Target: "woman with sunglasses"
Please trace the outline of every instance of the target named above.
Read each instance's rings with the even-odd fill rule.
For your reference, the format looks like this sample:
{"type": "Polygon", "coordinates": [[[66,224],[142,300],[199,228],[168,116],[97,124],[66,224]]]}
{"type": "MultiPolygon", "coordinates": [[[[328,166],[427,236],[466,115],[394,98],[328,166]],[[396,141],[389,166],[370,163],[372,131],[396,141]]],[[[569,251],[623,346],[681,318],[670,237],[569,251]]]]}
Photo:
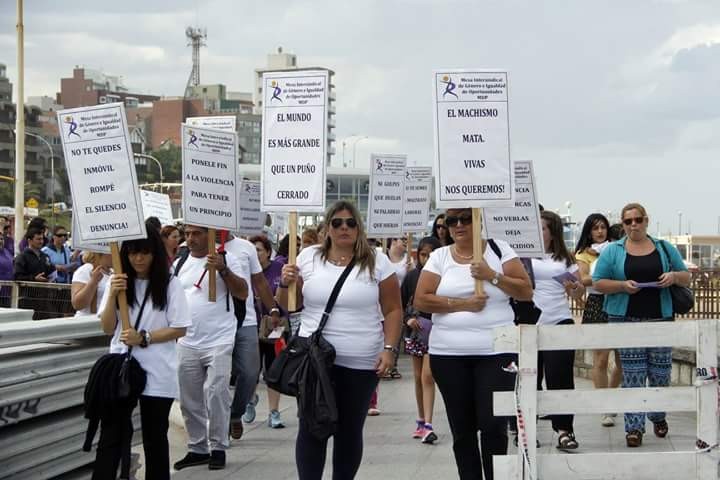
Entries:
{"type": "Polygon", "coordinates": [[[436,215],[433,225],[432,229],[431,236],[439,240],[442,246],[447,246],[455,243],[449,232],[448,227],[445,221],[446,215],[443,213],[436,215]]]}
{"type": "MultiPolygon", "coordinates": [[[[146,386],[139,400],[143,447],[145,455],[145,478],[149,480],[170,480],[168,432],[170,410],[174,400],[178,395],[176,340],[185,335],[186,329],[192,322],[184,291],[178,279],[168,275],[166,252],[159,233],[149,227],[146,239],[124,241],[120,253],[124,273],[113,275],[103,295],[99,312],[102,329],[108,335],[112,335],[109,353],[124,353],[132,346],[132,355],[147,374],[146,386]],[[131,327],[123,331],[117,306],[118,294],[126,292],[131,327]]],[[[118,438],[132,434],[132,406],[128,407],[129,411],[121,412],[111,421],[103,421],[92,480],[104,480],[115,478],[123,447],[118,438]]]]}
{"type": "MultiPolygon", "coordinates": [[[[542,312],[538,320],[537,325],[570,325],[574,323],[567,297],[579,299],[585,295],[585,288],[580,279],[579,269],[573,257],[567,249],[563,236],[563,224],[561,219],[556,213],[546,210],[541,213],[543,239],[545,247],[545,256],[540,259],[531,259],[535,280],[534,302],[542,312]]],[[[574,389],[574,350],[563,350],[559,351],[540,351],[538,363],[543,365],[545,381],[548,390],[559,389],[574,389]]],[[[577,449],[579,445],[575,437],[573,423],[574,419],[573,415],[551,415],[552,429],[559,434],[557,448],[564,451],[577,449]]]]}
{"type": "MultiPolygon", "coordinates": [[[[287,287],[292,281],[297,283],[297,308],[303,308],[299,335],[306,338],[317,329],[329,297],[339,277],[352,260],[356,263],[342,287],[323,333],[324,338],[333,345],[336,351],[335,364],[330,372],[338,409],[338,427],[333,439],[333,478],[353,479],[362,461],[363,439],[363,428],[371,396],[378,382],[378,377],[391,368],[400,332],[402,313],[399,284],[392,266],[385,255],[379,255],[368,245],[360,215],[355,206],[349,202],[339,201],[330,207],[325,217],[328,222],[328,230],[323,244],[306,248],[297,256],[297,265],[283,265],[278,294],[278,302],[287,309],[287,287]]],[[[296,445],[296,461],[299,480],[321,480],[324,470],[327,446],[327,440],[322,441],[312,436],[301,417],[296,445]]]]}
{"type": "MultiPolygon", "coordinates": [[[[583,311],[582,324],[608,323],[607,314],[603,311],[604,295],[592,287],[592,276],[600,253],[613,240],[610,235],[610,224],[606,217],[598,212],[588,216],[584,223],[575,251],[575,258],[579,269],[583,284],[587,289],[588,294],[583,311]]],[[[612,350],[593,350],[593,365],[591,376],[595,389],[616,388],[620,385],[622,378],[622,372],[618,353],[615,349],[615,367],[609,376],[609,357],[612,350]]],[[[602,416],[601,422],[603,426],[610,427],[615,426],[614,413],[609,413],[602,416]]]]}
{"type": "Polygon", "coordinates": [[[504,240],[494,240],[503,255],[497,256],[492,248],[484,246],[483,260],[473,264],[473,230],[471,209],[449,209],[444,220],[455,243],[432,252],[420,275],[415,293],[414,308],[432,314],[433,324],[429,341],[430,366],[444,401],[453,438],[453,448],[459,476],[463,480],[482,478],[484,472],[486,480],[493,480],[492,455],[505,455],[507,451],[507,419],[493,415],[493,391],[513,391],[515,375],[503,369],[517,360],[517,354],[493,351],[493,328],[514,325],[514,313],[509,303],[510,297],[520,300],[530,300],[532,296],[531,282],[522,264],[516,254],[504,240]],[[475,294],[475,280],[483,281],[485,294],[475,294]],[[481,431],[482,455],[479,447],[477,433],[481,431]]]}
{"type": "MultiPolygon", "coordinates": [[[[610,322],[632,322],[671,321],[673,317],[672,301],[668,286],[676,285],[689,286],[690,276],[680,254],[672,244],[663,240],[653,238],[646,233],[649,221],[645,208],[637,203],[629,203],[622,209],[621,214],[625,237],[612,243],[600,255],[593,276],[593,286],[606,296],[604,305],[610,322]]],[[[619,349],[623,377],[622,388],[641,388],[648,384],[652,387],[669,386],[672,364],[671,347],[619,349]]],[[[645,430],[645,412],[625,413],[626,443],[628,447],[640,447],[645,430]]],[[[653,423],[654,435],[664,439],[669,429],[664,412],[653,412],[646,415],[653,423]]]]}

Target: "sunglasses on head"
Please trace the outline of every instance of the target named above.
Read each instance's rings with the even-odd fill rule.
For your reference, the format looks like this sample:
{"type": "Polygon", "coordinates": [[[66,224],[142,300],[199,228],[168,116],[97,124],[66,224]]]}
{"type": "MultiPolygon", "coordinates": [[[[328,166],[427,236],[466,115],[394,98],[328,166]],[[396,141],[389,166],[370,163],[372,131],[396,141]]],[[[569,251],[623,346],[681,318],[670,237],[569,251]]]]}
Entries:
{"type": "Polygon", "coordinates": [[[462,224],[467,226],[472,224],[472,214],[464,214],[466,215],[452,216],[447,216],[445,220],[445,224],[449,227],[454,227],[458,225],[458,223],[462,224]]]}
{"type": "Polygon", "coordinates": [[[623,223],[624,225],[629,226],[633,224],[634,223],[638,224],[642,224],[646,218],[641,216],[642,217],[636,217],[623,219],[623,223]]]}
{"type": "Polygon", "coordinates": [[[330,223],[333,228],[338,229],[344,224],[349,228],[356,228],[358,225],[357,221],[352,217],[346,218],[341,218],[333,218],[330,223]]]}

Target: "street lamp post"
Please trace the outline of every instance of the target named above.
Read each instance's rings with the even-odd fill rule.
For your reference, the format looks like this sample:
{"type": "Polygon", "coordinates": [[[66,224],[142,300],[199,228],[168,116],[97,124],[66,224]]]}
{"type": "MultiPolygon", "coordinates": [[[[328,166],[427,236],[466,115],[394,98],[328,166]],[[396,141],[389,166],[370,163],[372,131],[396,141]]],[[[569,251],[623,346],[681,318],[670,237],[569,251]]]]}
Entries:
{"type": "Polygon", "coordinates": [[[352,158],[353,169],[355,168],[356,152],[356,150],[357,144],[364,140],[366,140],[370,137],[366,136],[359,137],[361,138],[356,139],[353,145],[353,160],[352,158]]]}
{"type": "Polygon", "coordinates": [[[160,180],[160,190],[162,193],[163,177],[163,173],[162,166],[158,159],[151,155],[134,153],[134,157],[144,159],[149,159],[153,161],[157,164],[159,170],[160,180]]]}
{"type": "Polygon", "coordinates": [[[53,150],[51,146],[47,140],[40,136],[26,131],[25,134],[34,138],[41,140],[48,148],[50,153],[51,167],[51,211],[52,225],[56,224],[55,223],[55,185],[54,154],[53,150]]]}
{"type": "Polygon", "coordinates": [[[678,211],[678,236],[682,235],[681,231],[682,223],[682,212],[680,211],[678,211]]]}

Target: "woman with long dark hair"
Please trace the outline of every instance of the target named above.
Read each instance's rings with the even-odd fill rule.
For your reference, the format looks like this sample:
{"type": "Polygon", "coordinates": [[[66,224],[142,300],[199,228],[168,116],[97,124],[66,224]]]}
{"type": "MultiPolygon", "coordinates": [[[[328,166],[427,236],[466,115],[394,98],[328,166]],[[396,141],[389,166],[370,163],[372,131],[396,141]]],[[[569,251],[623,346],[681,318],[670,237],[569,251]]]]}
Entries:
{"type": "MultiPolygon", "coordinates": [[[[575,260],[566,247],[563,236],[563,224],[561,219],[556,213],[546,210],[541,213],[543,238],[545,247],[545,256],[540,259],[531,259],[536,285],[532,299],[542,312],[538,320],[537,325],[566,325],[574,323],[571,314],[567,296],[579,299],[583,297],[585,290],[580,278],[575,260]]],[[[574,350],[563,350],[561,351],[540,351],[538,364],[543,363],[545,380],[548,390],[559,389],[574,389],[574,350]]],[[[574,415],[551,415],[552,429],[559,434],[557,448],[564,451],[578,449],[578,443],[575,437],[573,425],[574,415]]]]}
{"type": "Polygon", "coordinates": [[[433,237],[440,241],[441,246],[447,246],[455,243],[450,233],[448,226],[445,221],[446,217],[445,213],[441,213],[436,216],[433,223],[431,235],[433,237]]]}
{"type": "MultiPolygon", "coordinates": [[[[360,214],[352,203],[340,200],[330,207],[325,217],[328,223],[328,232],[322,245],[308,246],[299,254],[296,265],[283,265],[277,300],[287,310],[288,288],[289,282],[297,282],[297,308],[303,308],[299,335],[306,338],[317,330],[328,300],[338,279],[349,264],[355,262],[341,289],[322,334],[325,338],[336,350],[335,363],[329,373],[336,398],[338,417],[337,431],[333,436],[333,478],[348,480],[354,478],[361,464],[363,448],[363,429],[370,398],[378,382],[378,376],[385,374],[393,365],[400,333],[402,312],[399,283],[387,256],[378,254],[368,245],[360,214]]],[[[296,462],[299,480],[321,480],[325,466],[327,439],[321,440],[312,435],[301,413],[296,448],[296,462]]]]}
{"type": "MultiPolygon", "coordinates": [[[[150,480],[169,480],[170,476],[168,439],[169,413],[173,401],[178,395],[176,340],[185,335],[186,328],[191,326],[190,312],[183,289],[177,278],[168,274],[167,255],[159,233],[153,229],[147,229],[147,239],[124,241],[120,251],[123,273],[111,276],[109,288],[105,289],[99,312],[102,329],[108,335],[112,335],[109,353],[124,353],[132,346],[132,355],[146,373],[146,386],[139,400],[142,434],[146,468],[145,479],[150,480]],[[123,331],[118,310],[118,296],[122,290],[126,292],[131,327],[123,331]]],[[[103,422],[92,480],[104,480],[115,478],[123,447],[119,439],[124,436],[131,437],[133,428],[131,415],[135,405],[130,405],[127,412],[118,412],[115,422],[103,422]]]]}
{"type": "MultiPolygon", "coordinates": [[[[609,244],[610,224],[606,217],[599,213],[590,214],[586,219],[575,249],[575,257],[583,284],[587,289],[588,294],[583,312],[582,324],[604,323],[608,322],[607,314],[603,311],[604,295],[592,287],[592,275],[599,255],[609,244]]],[[[615,368],[609,376],[609,358],[611,350],[593,350],[593,365],[591,376],[595,388],[617,388],[620,384],[623,377],[618,354],[615,350],[615,368]]],[[[607,413],[602,416],[601,422],[603,426],[610,427],[615,425],[614,413],[607,413]]]]}

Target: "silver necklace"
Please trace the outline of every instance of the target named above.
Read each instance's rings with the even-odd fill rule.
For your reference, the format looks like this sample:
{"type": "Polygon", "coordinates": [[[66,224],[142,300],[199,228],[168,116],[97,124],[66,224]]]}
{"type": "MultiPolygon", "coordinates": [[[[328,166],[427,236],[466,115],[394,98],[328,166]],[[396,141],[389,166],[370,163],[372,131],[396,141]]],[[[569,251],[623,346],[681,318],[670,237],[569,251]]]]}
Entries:
{"type": "Polygon", "coordinates": [[[461,255],[457,249],[457,247],[455,246],[453,246],[453,250],[454,252],[458,257],[462,259],[469,260],[473,259],[474,256],[473,255],[467,256],[461,255]]]}

